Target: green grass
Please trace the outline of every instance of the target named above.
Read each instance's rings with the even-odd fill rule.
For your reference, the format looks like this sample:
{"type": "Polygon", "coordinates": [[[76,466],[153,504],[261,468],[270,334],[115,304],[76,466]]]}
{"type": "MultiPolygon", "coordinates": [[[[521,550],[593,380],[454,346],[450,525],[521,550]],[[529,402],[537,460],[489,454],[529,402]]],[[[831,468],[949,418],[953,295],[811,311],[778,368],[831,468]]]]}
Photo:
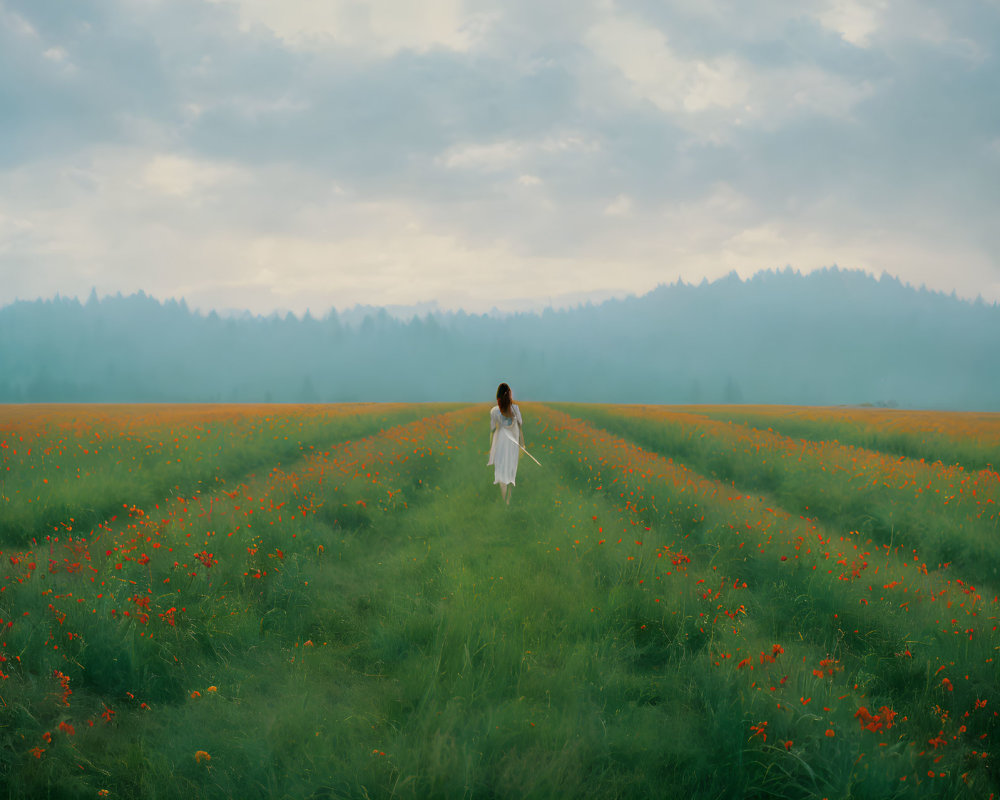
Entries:
{"type": "MultiPolygon", "coordinates": [[[[720,409],[709,407],[705,409],[695,406],[686,409],[712,418],[764,430],[776,430],[789,437],[813,440],[832,441],[918,460],[937,461],[947,465],[960,464],[970,470],[995,469],[1000,465],[1000,447],[997,443],[997,415],[955,414],[956,418],[966,417],[963,427],[969,432],[965,435],[951,434],[930,428],[933,418],[928,412],[880,411],[870,420],[838,416],[834,408],[818,414],[809,409],[792,409],[775,408],[769,413],[743,410],[739,405],[720,409]],[[987,436],[975,437],[976,417],[993,417],[987,436]],[[902,427],[894,428],[879,423],[880,419],[894,419],[902,427]]],[[[863,410],[851,409],[856,414],[864,414],[863,410]]]]}
{"type": "Polygon", "coordinates": [[[510,508],[504,508],[485,462],[486,408],[438,412],[355,441],[332,417],[315,431],[317,446],[263,470],[263,439],[243,442],[255,474],[228,474],[225,486],[179,495],[167,483],[144,488],[156,501],[69,541],[66,533],[28,551],[18,538],[2,547],[0,614],[5,628],[0,696],[0,771],[9,797],[183,797],[982,797],[999,786],[991,742],[997,734],[996,598],[984,585],[967,594],[957,572],[921,571],[898,546],[879,550],[872,537],[848,533],[837,519],[806,519],[781,507],[782,498],[712,481],[693,462],[685,468],[545,406],[524,404],[527,444],[544,466],[522,460],[510,508]],[[860,706],[897,712],[892,729],[865,730],[855,716],[860,706]],[[67,706],[54,670],[69,676],[67,706]],[[859,552],[869,564],[850,572],[859,552]]]}
{"type": "Polygon", "coordinates": [[[347,439],[366,436],[388,427],[446,409],[449,405],[352,404],[341,406],[301,406],[288,413],[279,406],[231,406],[229,415],[207,412],[204,420],[186,421],[192,413],[163,413],[163,407],[121,406],[91,406],[69,421],[63,406],[60,418],[22,432],[9,423],[0,427],[0,541],[9,544],[28,544],[56,531],[85,530],[119,513],[123,505],[151,506],[170,496],[180,496],[218,489],[228,481],[301,458],[304,454],[347,439]]]}
{"type": "Polygon", "coordinates": [[[760,431],[733,424],[723,425],[685,414],[654,417],[610,407],[566,405],[562,407],[666,457],[677,459],[706,475],[750,492],[767,493],[786,510],[818,518],[835,530],[860,532],[882,545],[914,547],[928,566],[954,565],[966,581],[997,583],[1000,560],[1000,487],[993,471],[973,471],[885,457],[882,453],[815,440],[797,441],[769,431],[760,431]]]}

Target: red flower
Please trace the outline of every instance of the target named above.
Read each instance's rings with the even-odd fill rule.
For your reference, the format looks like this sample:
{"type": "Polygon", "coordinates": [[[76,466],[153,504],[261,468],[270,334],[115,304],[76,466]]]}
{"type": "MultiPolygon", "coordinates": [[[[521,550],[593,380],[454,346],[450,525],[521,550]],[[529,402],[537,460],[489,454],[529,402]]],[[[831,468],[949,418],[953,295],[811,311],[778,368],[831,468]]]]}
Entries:
{"type": "Polygon", "coordinates": [[[887,729],[892,727],[896,712],[886,706],[882,706],[877,715],[872,715],[866,707],[862,706],[858,710],[855,715],[862,727],[873,732],[878,732],[884,727],[887,729]]]}

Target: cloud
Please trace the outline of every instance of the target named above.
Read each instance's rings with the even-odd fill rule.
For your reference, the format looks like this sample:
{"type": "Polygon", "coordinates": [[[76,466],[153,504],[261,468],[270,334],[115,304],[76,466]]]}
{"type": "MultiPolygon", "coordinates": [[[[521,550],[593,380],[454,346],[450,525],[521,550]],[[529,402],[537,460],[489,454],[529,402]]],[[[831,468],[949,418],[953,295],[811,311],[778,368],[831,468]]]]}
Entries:
{"type": "Polygon", "coordinates": [[[854,107],[874,93],[872,82],[867,80],[855,81],[808,62],[784,63],[774,66],[756,65],[739,55],[685,56],[673,49],[666,35],[643,20],[618,13],[596,21],[587,33],[586,41],[597,57],[622,75],[634,100],[650,102],[690,130],[710,131],[707,138],[714,141],[726,141],[731,128],[747,125],[775,127],[803,114],[819,115],[842,120],[850,116],[854,107]]]}
{"type": "Polygon", "coordinates": [[[620,71],[639,98],[648,100],[666,112],[699,112],[713,107],[731,108],[745,103],[749,88],[739,69],[739,64],[731,58],[685,60],[674,53],[663,33],[627,17],[612,15],[594,23],[584,39],[596,55],[620,71]]]}
{"type": "Polygon", "coordinates": [[[453,145],[436,161],[447,168],[477,170],[492,172],[511,169],[537,160],[567,157],[576,157],[600,150],[600,143],[576,132],[530,141],[505,140],[487,143],[469,143],[453,145]]]}
{"type": "Polygon", "coordinates": [[[627,195],[619,194],[613,201],[606,206],[604,213],[609,216],[625,216],[629,215],[632,209],[632,200],[627,195]]]}
{"type": "Polygon", "coordinates": [[[271,3],[260,0],[80,0],[69,5],[0,0],[0,304],[20,295],[145,289],[163,296],[186,294],[204,304],[293,307],[429,300],[475,308],[576,291],[645,291],[662,281],[770,267],[867,266],[975,295],[997,285],[1000,244],[992,217],[1000,199],[995,90],[1000,9],[889,0],[872,5],[844,0],[734,4],[720,0],[553,0],[549,3],[442,0],[417,8],[387,0],[271,3]]]}
{"type": "Polygon", "coordinates": [[[319,51],[334,46],[357,51],[368,51],[380,57],[388,57],[402,50],[421,52],[436,48],[465,52],[471,48],[482,33],[481,28],[489,22],[487,18],[466,13],[461,0],[426,0],[420,3],[401,3],[394,0],[287,0],[277,3],[267,0],[209,0],[234,7],[244,31],[260,27],[266,29],[293,49],[319,51]]]}
{"type": "MultiPolygon", "coordinates": [[[[976,61],[986,56],[986,49],[973,36],[960,33],[953,23],[938,5],[918,0],[875,0],[869,3],[858,0],[828,0],[819,6],[815,16],[824,27],[840,36],[845,42],[860,48],[871,49],[877,46],[886,47],[897,53],[901,46],[916,44],[928,45],[940,52],[959,58],[976,61]]],[[[962,19],[960,13],[954,19],[962,19]]]]}
{"type": "Polygon", "coordinates": [[[159,296],[184,295],[196,306],[232,306],[235,299],[262,313],[275,304],[298,310],[367,302],[406,303],[412,299],[417,274],[422,298],[489,310],[493,302],[523,291],[523,283],[511,285],[504,267],[515,260],[502,244],[471,246],[457,232],[432,229],[409,204],[358,199],[316,176],[287,167],[252,174],[226,163],[215,163],[174,155],[115,150],[98,153],[79,165],[13,171],[0,181],[0,231],[4,239],[2,281],[14,296],[30,296],[55,280],[63,293],[85,294],[93,284],[102,293],[143,289],[159,296]],[[474,287],[464,287],[471,263],[486,271],[474,287]],[[281,198],[294,198],[293,204],[282,205],[281,198]],[[30,262],[32,270],[17,267],[30,262]],[[33,182],[44,177],[44,187],[33,182]]]}
{"type": "Polygon", "coordinates": [[[38,32],[28,19],[19,13],[0,3],[0,29],[7,31],[14,36],[20,38],[34,40],[39,38],[38,32]]]}
{"type": "Polygon", "coordinates": [[[832,0],[821,7],[817,16],[822,25],[842,37],[846,42],[859,47],[867,47],[874,32],[878,31],[881,25],[881,18],[886,6],[886,2],[861,2],[861,0],[832,0]]]}
{"type": "MultiPolygon", "coordinates": [[[[793,216],[776,214],[730,185],[718,184],[700,197],[660,204],[638,203],[624,195],[599,204],[588,197],[571,204],[554,204],[546,193],[536,201],[513,194],[493,197],[475,209],[473,216],[504,219],[476,232],[476,224],[460,215],[439,214],[416,201],[366,199],[315,174],[288,165],[254,171],[174,154],[112,151],[96,154],[92,159],[40,172],[35,168],[5,174],[0,182],[1,282],[10,296],[51,295],[45,287],[56,285],[63,294],[144,290],[160,297],[185,296],[195,307],[245,307],[263,314],[274,308],[317,311],[360,303],[403,304],[435,299],[440,307],[481,311],[524,304],[524,297],[559,297],[569,292],[644,291],[677,278],[717,277],[734,270],[743,275],[788,264],[805,271],[834,263],[903,275],[910,280],[974,295],[988,287],[991,265],[982,252],[931,227],[925,235],[909,230],[905,220],[896,228],[869,229],[836,215],[837,204],[817,204],[793,216]],[[943,261],[958,257],[970,272],[964,284],[934,269],[943,261]]],[[[529,187],[547,193],[545,184],[529,187]]]]}
{"type": "Polygon", "coordinates": [[[171,154],[158,154],[151,159],[142,170],[143,180],[148,187],[163,194],[185,197],[201,194],[226,181],[240,175],[241,171],[227,165],[221,165],[171,154]]]}
{"type": "Polygon", "coordinates": [[[492,171],[511,168],[519,163],[525,155],[526,148],[523,144],[512,141],[503,141],[487,144],[469,144],[452,147],[440,158],[443,165],[450,168],[477,169],[492,171]]]}
{"type": "Polygon", "coordinates": [[[56,63],[63,64],[68,63],[69,59],[67,51],[61,47],[55,46],[49,48],[42,53],[43,57],[56,63]]]}

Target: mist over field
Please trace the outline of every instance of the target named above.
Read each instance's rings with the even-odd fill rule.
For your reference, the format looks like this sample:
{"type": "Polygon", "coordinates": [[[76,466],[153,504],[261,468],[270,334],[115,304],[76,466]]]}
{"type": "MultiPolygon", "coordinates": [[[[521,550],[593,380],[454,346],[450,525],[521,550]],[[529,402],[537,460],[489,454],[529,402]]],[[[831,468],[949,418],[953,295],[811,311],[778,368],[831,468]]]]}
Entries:
{"type": "Polygon", "coordinates": [[[21,301],[0,308],[0,402],[186,402],[489,401],[497,383],[507,379],[520,399],[658,403],[866,404],[968,410],[1000,410],[1000,307],[904,285],[899,279],[834,268],[803,275],[791,270],[762,272],[745,282],[734,274],[710,283],[662,285],[646,295],[537,313],[491,314],[428,312],[406,318],[378,309],[267,317],[194,312],[181,300],[161,301],[145,295],[21,301]]]}

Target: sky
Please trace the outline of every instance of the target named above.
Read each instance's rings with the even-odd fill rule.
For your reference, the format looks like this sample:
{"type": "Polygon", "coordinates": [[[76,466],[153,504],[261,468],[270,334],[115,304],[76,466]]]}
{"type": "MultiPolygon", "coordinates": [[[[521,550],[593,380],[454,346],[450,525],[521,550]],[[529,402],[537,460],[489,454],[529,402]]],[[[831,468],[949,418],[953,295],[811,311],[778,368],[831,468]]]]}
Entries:
{"type": "Polygon", "coordinates": [[[0,306],[23,298],[145,292],[161,299],[184,297],[194,309],[246,309],[258,313],[424,304],[476,312],[542,307],[647,292],[661,284],[790,267],[805,272],[835,264],[995,303],[1000,297],[1000,0],[782,0],[503,0],[0,0],[0,306]]]}

